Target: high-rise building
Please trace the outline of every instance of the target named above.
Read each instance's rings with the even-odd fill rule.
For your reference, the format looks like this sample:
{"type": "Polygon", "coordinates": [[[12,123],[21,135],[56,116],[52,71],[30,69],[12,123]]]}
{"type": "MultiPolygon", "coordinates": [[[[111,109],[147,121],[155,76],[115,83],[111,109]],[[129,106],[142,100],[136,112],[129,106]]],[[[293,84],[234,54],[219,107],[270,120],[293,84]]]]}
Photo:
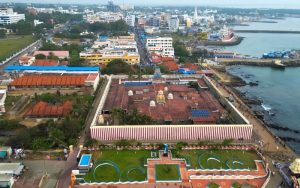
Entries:
{"type": "Polygon", "coordinates": [[[25,20],[25,14],[19,14],[15,12],[14,13],[12,8],[0,8],[0,25],[6,25],[16,23],[21,20],[25,20]]]}
{"type": "Polygon", "coordinates": [[[169,30],[173,32],[177,32],[179,28],[179,20],[177,16],[172,16],[169,21],[169,30]]]}
{"type": "Polygon", "coordinates": [[[146,47],[149,53],[155,53],[164,57],[174,57],[174,54],[173,41],[171,37],[151,37],[146,39],[146,47]]]}
{"type": "Polygon", "coordinates": [[[136,26],[135,25],[135,15],[128,15],[125,17],[125,21],[127,24],[128,25],[132,27],[136,26]]]}
{"type": "Polygon", "coordinates": [[[120,10],[120,7],[119,6],[114,4],[113,1],[108,1],[107,8],[107,10],[112,12],[116,12],[120,10]]]}

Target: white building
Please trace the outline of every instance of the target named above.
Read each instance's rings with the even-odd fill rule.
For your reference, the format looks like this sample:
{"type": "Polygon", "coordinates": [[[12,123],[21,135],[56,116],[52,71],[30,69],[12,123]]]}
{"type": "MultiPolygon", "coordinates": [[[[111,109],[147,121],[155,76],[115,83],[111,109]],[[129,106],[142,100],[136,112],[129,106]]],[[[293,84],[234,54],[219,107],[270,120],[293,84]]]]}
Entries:
{"type": "Polygon", "coordinates": [[[173,32],[177,32],[179,28],[179,20],[177,16],[172,16],[169,20],[169,30],[173,32]]]}
{"type": "Polygon", "coordinates": [[[120,20],[124,19],[123,18],[123,15],[121,13],[115,12],[117,13],[113,12],[98,12],[94,14],[90,14],[84,15],[84,20],[90,23],[101,22],[107,23],[114,22],[120,20]]]}
{"type": "Polygon", "coordinates": [[[34,20],[34,24],[35,28],[36,26],[44,23],[44,22],[38,20],[34,20]]]}
{"type": "Polygon", "coordinates": [[[0,8],[0,26],[1,24],[3,25],[7,25],[11,24],[16,23],[21,20],[25,20],[25,14],[19,14],[15,12],[14,13],[12,8],[0,8]]]}
{"type": "Polygon", "coordinates": [[[160,55],[164,57],[174,57],[173,39],[170,37],[153,37],[151,38],[147,38],[146,41],[146,47],[149,53],[155,53],[160,55]]]}
{"type": "Polygon", "coordinates": [[[125,21],[127,24],[128,25],[132,27],[136,26],[135,25],[135,15],[129,15],[125,17],[125,21]]]}

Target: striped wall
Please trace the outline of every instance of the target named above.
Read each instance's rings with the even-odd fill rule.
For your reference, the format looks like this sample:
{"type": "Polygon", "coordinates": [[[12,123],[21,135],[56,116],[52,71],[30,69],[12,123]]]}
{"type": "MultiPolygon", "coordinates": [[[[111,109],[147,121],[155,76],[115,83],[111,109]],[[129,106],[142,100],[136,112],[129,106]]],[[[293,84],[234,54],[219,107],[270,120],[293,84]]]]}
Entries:
{"type": "Polygon", "coordinates": [[[91,126],[91,134],[92,138],[101,141],[110,141],[124,139],[132,139],[144,141],[148,140],[151,141],[157,140],[162,141],[193,140],[211,140],[236,139],[242,139],[247,140],[251,139],[252,131],[252,125],[148,125],[140,126],[91,126]]]}

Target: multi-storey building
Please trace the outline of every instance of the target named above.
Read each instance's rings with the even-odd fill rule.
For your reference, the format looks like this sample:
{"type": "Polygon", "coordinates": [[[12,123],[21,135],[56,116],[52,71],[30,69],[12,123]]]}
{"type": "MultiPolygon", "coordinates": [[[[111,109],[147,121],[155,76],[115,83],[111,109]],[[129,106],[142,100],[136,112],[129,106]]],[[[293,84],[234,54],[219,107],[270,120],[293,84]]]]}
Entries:
{"type": "Polygon", "coordinates": [[[132,64],[136,64],[140,62],[140,56],[138,52],[136,40],[135,42],[134,37],[135,39],[134,34],[132,34],[128,36],[121,36],[109,38],[103,37],[99,40],[95,42],[93,46],[93,50],[87,51],[80,53],[80,57],[86,60],[92,65],[105,65],[112,61],[112,60],[119,59],[124,61],[127,63],[132,64]]]}
{"type": "Polygon", "coordinates": [[[135,15],[128,15],[125,17],[125,21],[129,26],[134,27],[135,25],[135,15]]]}
{"type": "Polygon", "coordinates": [[[164,57],[174,57],[174,54],[173,41],[171,37],[152,37],[146,39],[146,47],[149,53],[155,53],[160,55],[164,57]]]}
{"type": "Polygon", "coordinates": [[[94,65],[105,65],[112,61],[117,59],[122,60],[127,63],[132,64],[138,64],[140,61],[140,57],[138,53],[136,52],[128,52],[124,50],[121,49],[121,50],[114,49],[110,50],[104,49],[106,50],[95,51],[85,52],[81,52],[80,54],[80,58],[82,58],[88,61],[89,64],[94,65]]]}
{"type": "Polygon", "coordinates": [[[98,12],[94,14],[90,14],[84,15],[84,18],[87,22],[92,23],[99,22],[103,22],[107,23],[114,22],[120,20],[124,19],[123,18],[123,15],[121,13],[115,12],[117,13],[113,12],[98,12]]]}
{"type": "Polygon", "coordinates": [[[19,14],[15,12],[14,13],[12,8],[0,8],[0,25],[7,25],[11,24],[16,23],[21,20],[25,20],[25,14],[19,14]]]}
{"type": "Polygon", "coordinates": [[[169,20],[169,30],[173,32],[177,32],[179,28],[179,20],[177,16],[172,16],[169,20]]]}

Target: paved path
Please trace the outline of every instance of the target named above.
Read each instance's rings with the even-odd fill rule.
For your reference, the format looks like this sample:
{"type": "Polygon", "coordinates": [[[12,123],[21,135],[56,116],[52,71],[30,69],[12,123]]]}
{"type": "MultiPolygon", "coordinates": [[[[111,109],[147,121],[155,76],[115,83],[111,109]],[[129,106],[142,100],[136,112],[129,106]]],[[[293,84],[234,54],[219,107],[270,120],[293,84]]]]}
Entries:
{"type": "Polygon", "coordinates": [[[163,152],[161,151],[159,151],[159,159],[150,160],[149,159],[147,164],[148,166],[147,170],[148,180],[149,183],[154,183],[156,182],[155,167],[156,164],[172,164],[179,165],[179,167],[181,178],[182,183],[187,183],[189,182],[189,178],[185,162],[184,160],[173,160],[172,158],[172,154],[169,150],[169,152],[168,156],[163,156],[163,152]]]}
{"type": "Polygon", "coordinates": [[[70,175],[72,170],[76,169],[77,165],[77,155],[79,151],[79,146],[84,144],[85,139],[89,137],[90,137],[90,126],[93,119],[96,113],[97,109],[97,107],[100,101],[106,84],[107,84],[107,80],[105,79],[104,83],[99,87],[101,87],[96,94],[96,96],[92,106],[92,110],[89,113],[86,120],[85,124],[85,128],[82,132],[79,140],[77,146],[75,146],[73,151],[70,153],[64,168],[65,169],[64,171],[59,178],[56,188],[66,188],[69,186],[70,182],[70,175]]]}

